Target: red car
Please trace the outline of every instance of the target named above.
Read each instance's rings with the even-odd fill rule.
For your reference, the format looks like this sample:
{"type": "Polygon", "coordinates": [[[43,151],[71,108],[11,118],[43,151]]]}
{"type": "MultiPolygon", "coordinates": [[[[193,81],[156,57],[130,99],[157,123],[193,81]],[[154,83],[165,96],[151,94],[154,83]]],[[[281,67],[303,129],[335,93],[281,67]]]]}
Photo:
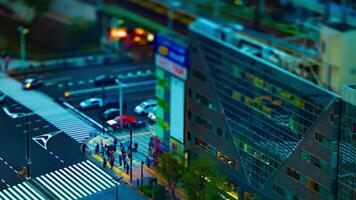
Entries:
{"type": "Polygon", "coordinates": [[[129,125],[129,124],[135,126],[135,125],[137,121],[135,117],[130,116],[126,115],[121,115],[123,116],[118,116],[111,120],[109,120],[106,122],[108,126],[113,127],[111,128],[116,128],[120,126],[120,122],[122,118],[123,126],[126,127],[129,125]]]}

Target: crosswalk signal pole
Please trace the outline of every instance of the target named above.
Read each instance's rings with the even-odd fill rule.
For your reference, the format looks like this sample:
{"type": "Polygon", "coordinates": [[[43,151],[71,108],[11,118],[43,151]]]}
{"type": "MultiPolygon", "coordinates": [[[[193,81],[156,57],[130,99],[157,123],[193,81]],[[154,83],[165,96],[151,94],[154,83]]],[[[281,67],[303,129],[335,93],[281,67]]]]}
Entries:
{"type": "Polygon", "coordinates": [[[133,158],[132,143],[132,129],[130,124],[130,147],[131,151],[130,162],[130,183],[132,183],[132,168],[133,158]]]}
{"type": "Polygon", "coordinates": [[[30,166],[31,162],[30,158],[29,143],[29,117],[30,116],[26,115],[26,151],[27,149],[26,156],[27,172],[27,178],[30,179],[30,166]]]}

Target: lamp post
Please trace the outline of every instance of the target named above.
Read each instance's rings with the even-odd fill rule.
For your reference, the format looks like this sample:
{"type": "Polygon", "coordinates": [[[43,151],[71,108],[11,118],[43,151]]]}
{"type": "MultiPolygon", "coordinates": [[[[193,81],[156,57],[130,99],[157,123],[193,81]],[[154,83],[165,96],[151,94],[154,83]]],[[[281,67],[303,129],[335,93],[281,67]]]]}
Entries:
{"type": "Polygon", "coordinates": [[[132,183],[132,169],[133,157],[132,142],[132,129],[130,124],[129,123],[130,135],[130,153],[131,151],[130,155],[131,153],[130,158],[130,183],[132,183]]]}
{"type": "Polygon", "coordinates": [[[27,28],[22,27],[24,26],[18,26],[17,31],[19,32],[20,40],[20,58],[23,63],[25,62],[26,58],[26,44],[25,35],[29,33],[29,29],[27,28]]]}
{"type": "Polygon", "coordinates": [[[105,108],[105,88],[103,84],[102,86],[102,134],[105,134],[105,120],[104,116],[105,108]]]}
{"type": "Polygon", "coordinates": [[[118,200],[119,192],[118,191],[118,187],[120,184],[120,180],[124,177],[120,177],[114,176],[113,178],[115,182],[116,188],[116,200],[118,200]]]}
{"type": "Polygon", "coordinates": [[[30,151],[29,142],[30,144],[29,139],[29,115],[26,115],[26,143],[26,157],[27,173],[27,178],[29,181],[30,177],[30,165],[32,162],[30,158],[30,151]]]}

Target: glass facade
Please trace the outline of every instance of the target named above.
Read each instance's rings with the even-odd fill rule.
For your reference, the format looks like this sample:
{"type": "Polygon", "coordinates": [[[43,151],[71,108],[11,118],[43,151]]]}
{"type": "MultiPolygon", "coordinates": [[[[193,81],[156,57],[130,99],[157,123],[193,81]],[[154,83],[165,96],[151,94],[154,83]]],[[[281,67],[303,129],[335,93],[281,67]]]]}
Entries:
{"type": "Polygon", "coordinates": [[[345,101],[342,106],[340,112],[343,115],[340,115],[340,129],[341,135],[339,147],[339,166],[338,189],[338,200],[345,200],[356,199],[356,88],[349,87],[349,89],[352,94],[349,99],[351,101],[345,101]]]}
{"type": "MultiPolygon", "coordinates": [[[[261,189],[271,176],[290,155],[312,126],[317,122],[321,115],[335,99],[334,95],[295,76],[254,56],[242,52],[233,46],[229,47],[213,38],[206,37],[200,34],[193,34],[200,47],[201,54],[204,58],[209,74],[199,73],[198,78],[205,80],[207,76],[212,82],[221,107],[224,113],[235,144],[240,153],[242,165],[246,171],[250,184],[261,189]]],[[[310,188],[315,186],[311,183],[310,188]]],[[[197,73],[191,75],[196,77],[197,73]]]]}

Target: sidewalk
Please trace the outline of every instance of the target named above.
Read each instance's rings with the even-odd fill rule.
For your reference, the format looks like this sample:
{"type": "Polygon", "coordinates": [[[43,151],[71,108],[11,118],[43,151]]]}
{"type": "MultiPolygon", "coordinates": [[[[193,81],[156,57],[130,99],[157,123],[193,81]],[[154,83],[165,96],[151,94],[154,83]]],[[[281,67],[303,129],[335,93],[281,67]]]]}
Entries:
{"type": "MultiPolygon", "coordinates": [[[[127,153],[127,148],[129,144],[129,135],[125,134],[115,134],[114,136],[106,134],[102,134],[95,137],[91,138],[86,141],[87,147],[87,155],[94,159],[102,164],[103,160],[101,148],[101,141],[105,147],[105,145],[109,146],[114,144],[114,138],[115,136],[118,142],[116,151],[114,153],[115,162],[112,171],[116,174],[122,177],[125,182],[126,182],[137,189],[137,180],[139,185],[141,185],[141,161],[145,162],[144,163],[143,168],[143,175],[144,179],[148,177],[156,177],[158,182],[159,183],[168,186],[164,179],[157,174],[153,165],[153,160],[151,160],[150,168],[149,166],[148,168],[146,160],[148,156],[148,151],[150,138],[154,133],[150,131],[133,131],[133,144],[139,140],[138,152],[133,152],[132,182],[130,182],[130,176],[124,168],[122,163],[121,167],[118,159],[120,154],[121,156],[120,141],[121,141],[127,153]],[[95,148],[96,144],[99,144],[99,152],[97,155],[95,152],[95,148]]],[[[176,188],[176,192],[177,196],[181,199],[188,199],[181,188],[176,188]]],[[[112,169],[107,155],[103,155],[107,160],[107,167],[105,168],[112,169]]],[[[128,164],[130,164],[130,158],[126,157],[128,164]]]]}

